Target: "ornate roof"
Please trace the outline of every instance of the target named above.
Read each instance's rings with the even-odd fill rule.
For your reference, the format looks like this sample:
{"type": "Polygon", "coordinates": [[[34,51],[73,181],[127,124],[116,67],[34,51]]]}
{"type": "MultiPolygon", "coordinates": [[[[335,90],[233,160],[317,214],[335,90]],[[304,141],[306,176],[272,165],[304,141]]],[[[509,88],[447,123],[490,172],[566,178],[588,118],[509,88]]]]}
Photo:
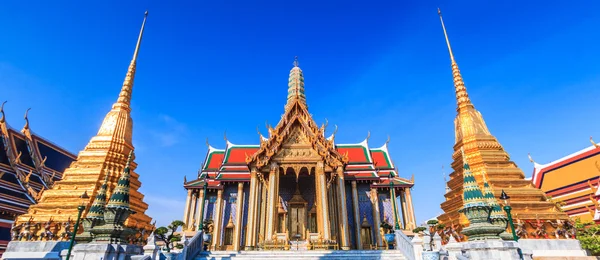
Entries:
{"type": "Polygon", "coordinates": [[[398,177],[395,167],[392,161],[387,147],[389,140],[379,148],[370,149],[368,142],[370,132],[362,142],[354,144],[338,144],[334,143],[337,130],[337,125],[334,132],[330,137],[326,138],[325,133],[327,122],[319,127],[308,111],[304,89],[304,77],[296,59],[289,75],[287,103],[281,119],[274,128],[267,124],[269,136],[265,137],[259,132],[261,142],[257,145],[235,145],[225,138],[226,144],[224,149],[217,149],[207,143],[208,150],[197,180],[184,183],[185,188],[198,187],[204,185],[203,177],[208,174],[209,178],[208,185],[212,188],[220,188],[220,181],[250,181],[250,167],[260,168],[267,165],[270,160],[289,147],[296,145],[307,147],[316,152],[316,156],[332,169],[344,166],[345,179],[352,180],[379,181],[374,186],[389,185],[389,178],[391,173],[395,185],[413,187],[413,180],[409,180],[398,177]]]}
{"type": "Polygon", "coordinates": [[[17,215],[25,213],[30,205],[36,203],[40,196],[42,190],[50,188],[56,180],[60,180],[65,167],[71,164],[76,159],[75,155],[56,145],[44,138],[31,131],[27,112],[25,115],[25,125],[22,131],[20,132],[13,128],[7,123],[4,111],[5,101],[0,108],[0,195],[7,200],[0,203],[0,211],[4,211],[17,215]]]}

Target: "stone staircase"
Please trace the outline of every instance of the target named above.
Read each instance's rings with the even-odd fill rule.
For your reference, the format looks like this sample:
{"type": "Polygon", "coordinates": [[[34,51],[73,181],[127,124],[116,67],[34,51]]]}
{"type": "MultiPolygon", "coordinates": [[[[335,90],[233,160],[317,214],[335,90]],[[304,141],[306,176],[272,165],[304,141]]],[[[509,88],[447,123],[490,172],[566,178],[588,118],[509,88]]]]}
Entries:
{"type": "Polygon", "coordinates": [[[348,259],[373,260],[377,259],[388,260],[407,260],[399,250],[350,250],[346,251],[338,250],[312,250],[310,251],[243,251],[239,252],[233,251],[224,251],[202,252],[194,259],[199,260],[242,260],[246,259],[291,260],[328,259],[348,259]]]}

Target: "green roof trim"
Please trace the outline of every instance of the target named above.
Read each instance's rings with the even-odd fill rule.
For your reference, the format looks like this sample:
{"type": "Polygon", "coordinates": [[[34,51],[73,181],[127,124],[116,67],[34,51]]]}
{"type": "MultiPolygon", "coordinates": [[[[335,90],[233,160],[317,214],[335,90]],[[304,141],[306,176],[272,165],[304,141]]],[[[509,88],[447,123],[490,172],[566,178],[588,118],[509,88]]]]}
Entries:
{"type": "MultiPolygon", "coordinates": [[[[218,154],[223,154],[226,152],[224,151],[219,151],[221,150],[212,152],[209,154],[204,167],[203,170],[207,170],[209,169],[208,166],[209,166],[212,159],[213,155],[218,154]]],[[[213,169],[217,169],[219,168],[215,168],[213,169]]]]}

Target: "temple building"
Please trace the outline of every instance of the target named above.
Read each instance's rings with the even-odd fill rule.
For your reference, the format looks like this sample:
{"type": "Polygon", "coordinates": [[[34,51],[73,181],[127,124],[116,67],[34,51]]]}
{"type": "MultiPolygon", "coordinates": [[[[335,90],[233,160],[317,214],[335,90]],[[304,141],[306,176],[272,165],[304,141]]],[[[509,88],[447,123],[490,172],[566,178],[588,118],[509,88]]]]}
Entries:
{"type": "Polygon", "coordinates": [[[73,154],[36,134],[31,130],[28,117],[28,109],[25,115],[25,126],[19,131],[11,127],[6,121],[4,110],[5,101],[0,108],[0,236],[0,258],[11,238],[11,226],[18,215],[26,213],[29,206],[38,202],[44,190],[52,188],[55,182],[61,179],[63,171],[77,158],[73,154]]]}
{"type": "Polygon", "coordinates": [[[497,139],[489,131],[480,112],[476,110],[468,95],[462,76],[454,57],[443,20],[440,11],[439,13],[441,22],[450,56],[452,72],[457,102],[457,115],[455,119],[455,140],[452,165],[453,171],[447,184],[450,191],[445,194],[446,201],[441,204],[444,213],[437,219],[455,234],[470,224],[464,215],[459,213],[464,203],[462,195],[463,189],[463,160],[468,161],[472,172],[478,184],[483,187],[483,176],[486,176],[494,196],[498,199],[503,189],[511,198],[512,215],[516,222],[521,221],[525,223],[523,227],[530,238],[554,237],[555,225],[562,225],[563,221],[568,220],[568,216],[549,200],[544,192],[534,187],[530,181],[525,179],[523,171],[514,163],[497,139]],[[460,150],[464,148],[464,159],[460,150]]]}
{"type": "MultiPolygon", "coordinates": [[[[129,154],[134,148],[132,143],[133,123],[130,104],[136,69],[136,64],[146,20],[144,19],[134,53],[117,100],[107,114],[96,136],[92,137],[84,149],[80,151],[76,159],[64,171],[62,180],[55,182],[51,189],[45,190],[36,205],[31,205],[26,213],[19,216],[15,222],[12,232],[12,240],[25,241],[44,240],[68,240],[73,229],[78,213],[77,207],[83,203],[86,207],[81,218],[85,220],[93,202],[105,179],[109,197],[116,189],[119,178],[124,171],[129,154]],[[80,197],[83,193],[87,193],[90,198],[83,202],[80,197]]],[[[126,226],[136,230],[132,236],[145,238],[154,228],[151,223],[151,218],[145,214],[148,206],[143,200],[143,195],[138,191],[141,185],[139,174],[135,172],[136,163],[132,161],[128,168],[130,185],[129,192],[129,205],[135,213],[127,219],[126,226]]],[[[79,228],[79,233],[83,232],[84,228],[79,228]]]]}
{"type": "Polygon", "coordinates": [[[212,234],[209,250],[239,250],[272,249],[287,250],[292,245],[309,249],[323,248],[336,249],[376,249],[384,247],[382,223],[397,227],[408,233],[416,227],[416,223],[410,190],[415,182],[400,177],[388,151],[388,141],[378,148],[369,147],[369,136],[363,141],[355,144],[338,144],[334,138],[338,128],[327,138],[325,134],[327,122],[319,127],[309,113],[305,95],[303,74],[296,60],[289,76],[287,101],[280,121],[274,128],[268,125],[268,136],[259,135],[259,145],[236,145],[227,140],[225,149],[217,149],[209,145],[206,158],[196,180],[183,182],[188,194],[184,215],[185,231],[196,231],[200,223],[213,222],[207,232],[212,234]]]}
{"type": "Polygon", "coordinates": [[[558,203],[564,212],[568,214],[571,218],[578,218],[585,223],[594,220],[600,223],[600,205],[598,199],[599,194],[598,190],[600,183],[600,164],[598,161],[600,158],[600,145],[597,144],[590,138],[592,145],[579,151],[549,163],[542,165],[534,161],[530,155],[530,159],[534,164],[534,171],[531,180],[534,186],[544,191],[553,202],[558,203]]]}

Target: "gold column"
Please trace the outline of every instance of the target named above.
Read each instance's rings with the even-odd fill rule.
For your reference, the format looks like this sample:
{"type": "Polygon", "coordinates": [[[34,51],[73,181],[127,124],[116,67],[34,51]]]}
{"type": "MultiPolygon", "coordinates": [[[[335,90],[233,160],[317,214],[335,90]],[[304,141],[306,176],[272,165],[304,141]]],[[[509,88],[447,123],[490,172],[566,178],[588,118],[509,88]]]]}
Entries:
{"type": "Polygon", "coordinates": [[[410,192],[410,188],[406,188],[406,193],[408,213],[409,223],[409,230],[415,229],[416,227],[416,220],[413,206],[411,193],[410,192]]]}
{"type": "Polygon", "coordinates": [[[187,231],[190,227],[191,226],[190,217],[189,215],[190,211],[192,196],[192,190],[190,189],[188,189],[186,200],[185,208],[184,213],[183,220],[185,224],[183,227],[183,231],[187,231]]]}
{"type": "Polygon", "coordinates": [[[260,195],[258,207],[259,207],[258,213],[259,225],[259,235],[258,237],[259,241],[257,242],[261,242],[265,240],[265,229],[267,221],[266,222],[266,217],[267,195],[267,189],[268,185],[265,180],[265,182],[261,182],[259,185],[259,193],[260,195]]]}
{"type": "Polygon", "coordinates": [[[373,223],[373,230],[375,234],[376,243],[378,248],[380,248],[383,246],[380,231],[380,227],[381,223],[380,214],[379,203],[378,198],[377,189],[372,187],[371,190],[371,201],[372,205],[373,223]]]}
{"type": "Polygon", "coordinates": [[[362,250],[362,241],[360,232],[361,230],[360,212],[358,196],[357,188],[357,184],[356,181],[352,181],[351,184],[352,190],[353,212],[354,213],[355,237],[356,246],[358,250],[362,250]]]}
{"type": "MultiPolygon", "coordinates": [[[[200,189],[198,198],[196,200],[196,205],[199,205],[196,207],[195,214],[194,212],[196,219],[196,226],[199,226],[200,222],[200,218],[202,217],[200,212],[203,210],[197,208],[202,206],[202,201],[204,201],[206,196],[205,197],[204,190],[202,189],[200,189]],[[201,203],[198,203],[199,202],[201,203]]],[[[206,213],[208,212],[204,211],[204,215],[208,214],[206,213]]],[[[204,206],[206,207],[206,202],[204,206]]],[[[204,217],[203,219],[205,219],[204,217]]]]}
{"type": "MultiPolygon", "coordinates": [[[[192,194],[191,205],[190,204],[191,210],[189,217],[188,215],[189,222],[185,222],[188,227],[188,229],[193,230],[193,224],[194,226],[192,219],[194,219],[195,216],[199,214],[198,207],[199,207],[198,202],[198,196],[196,192],[193,192],[192,194]]],[[[200,223],[195,223],[195,225],[198,225],[200,223]]]]}
{"type": "Polygon", "coordinates": [[[346,202],[345,184],[344,177],[343,167],[341,166],[337,168],[337,175],[338,185],[337,183],[338,191],[338,212],[339,232],[341,236],[340,241],[342,250],[350,250],[350,243],[348,225],[348,220],[347,215],[348,217],[346,202]]]}
{"type": "Polygon", "coordinates": [[[278,167],[276,163],[272,163],[270,167],[269,179],[268,188],[268,193],[266,215],[266,219],[265,240],[268,241],[270,240],[274,233],[274,219],[276,212],[275,212],[277,205],[277,194],[278,172],[278,167]]]}
{"type": "Polygon", "coordinates": [[[234,241],[233,250],[235,251],[239,251],[240,247],[240,242],[242,226],[243,208],[244,203],[243,202],[244,196],[243,191],[244,183],[239,181],[238,185],[238,189],[236,205],[236,215],[234,237],[234,241]]]}
{"type": "Polygon", "coordinates": [[[320,215],[321,229],[320,231],[323,237],[323,239],[328,240],[330,239],[330,232],[328,208],[327,197],[327,190],[325,178],[324,167],[323,162],[318,162],[316,170],[316,181],[318,182],[317,191],[317,195],[319,198],[319,206],[317,209],[318,213],[316,214],[320,215]]]}
{"type": "Polygon", "coordinates": [[[254,248],[255,243],[254,242],[255,238],[256,222],[257,224],[256,217],[256,210],[257,205],[256,201],[258,198],[257,190],[257,186],[258,182],[256,174],[256,170],[254,167],[251,171],[250,185],[249,192],[249,199],[248,203],[249,207],[248,210],[247,225],[245,241],[245,248],[250,249],[254,248]]]}
{"type": "Polygon", "coordinates": [[[216,213],[214,221],[214,228],[213,235],[212,248],[216,250],[219,250],[220,244],[220,240],[222,231],[222,227],[221,227],[223,222],[222,217],[222,196],[223,190],[219,189],[217,193],[217,199],[215,203],[215,211],[216,213]]]}
{"type": "Polygon", "coordinates": [[[407,215],[407,209],[405,195],[405,189],[407,188],[402,188],[400,193],[400,197],[402,212],[403,228],[404,230],[408,230],[407,215]]]}

